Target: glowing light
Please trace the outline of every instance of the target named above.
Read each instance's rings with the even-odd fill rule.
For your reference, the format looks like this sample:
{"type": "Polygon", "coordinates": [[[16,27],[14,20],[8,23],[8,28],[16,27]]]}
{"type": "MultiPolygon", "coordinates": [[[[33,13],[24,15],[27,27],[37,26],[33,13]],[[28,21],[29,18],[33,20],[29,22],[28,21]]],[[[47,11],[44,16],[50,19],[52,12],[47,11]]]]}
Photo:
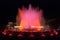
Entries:
{"type": "Polygon", "coordinates": [[[55,30],[53,30],[54,34],[57,35],[58,35],[58,32],[55,30]]]}
{"type": "Polygon", "coordinates": [[[16,35],[19,37],[20,37],[24,36],[21,34],[16,35]]]}
{"type": "Polygon", "coordinates": [[[8,34],[6,32],[2,32],[3,36],[4,35],[8,34]]]}
{"type": "Polygon", "coordinates": [[[11,34],[10,32],[9,36],[13,36],[12,32],[11,34]]]}
{"type": "Polygon", "coordinates": [[[8,34],[7,33],[7,29],[3,29],[5,30],[1,33],[4,35],[8,34]]]}
{"type": "Polygon", "coordinates": [[[21,26],[14,26],[14,28],[19,28],[21,26]]]}
{"type": "MultiPolygon", "coordinates": [[[[43,16],[42,15],[43,11],[42,13],[42,10],[38,10],[34,8],[33,8],[30,4],[28,9],[24,8],[24,5],[22,9],[18,8],[18,13],[16,17],[17,23],[20,27],[19,26],[19,31],[25,31],[26,28],[27,30],[30,29],[30,30],[34,29],[37,31],[38,31],[42,30],[40,29],[45,27],[41,26],[45,24],[44,23],[43,19],[44,20],[43,16]],[[42,21],[43,21],[43,22],[42,22],[42,21]]],[[[33,31],[34,31],[35,30],[33,30],[33,31]]]]}
{"type": "Polygon", "coordinates": [[[53,36],[53,33],[51,33],[50,36],[53,36]]]}
{"type": "Polygon", "coordinates": [[[45,34],[42,33],[41,36],[44,37],[45,37],[45,34]]]}
{"type": "Polygon", "coordinates": [[[55,32],[56,35],[58,35],[58,32],[55,32]]]}

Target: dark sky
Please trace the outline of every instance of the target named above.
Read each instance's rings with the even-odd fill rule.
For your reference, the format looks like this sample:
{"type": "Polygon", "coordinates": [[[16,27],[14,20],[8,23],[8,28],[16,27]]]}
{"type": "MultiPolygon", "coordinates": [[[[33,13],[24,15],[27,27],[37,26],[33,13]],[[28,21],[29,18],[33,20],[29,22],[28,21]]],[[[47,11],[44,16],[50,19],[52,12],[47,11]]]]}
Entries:
{"type": "Polygon", "coordinates": [[[5,24],[9,21],[13,21],[14,23],[15,19],[15,15],[16,17],[18,7],[20,7],[21,8],[23,4],[25,7],[29,6],[27,5],[31,3],[34,7],[40,6],[38,7],[41,8],[44,10],[44,16],[47,20],[50,19],[57,18],[57,21],[60,17],[59,13],[60,15],[60,1],[56,0],[55,1],[49,0],[51,1],[45,0],[46,1],[42,0],[21,0],[23,1],[19,0],[21,1],[13,0],[8,0],[10,1],[6,0],[8,1],[3,0],[1,1],[0,2],[0,25],[3,24],[5,24]]]}

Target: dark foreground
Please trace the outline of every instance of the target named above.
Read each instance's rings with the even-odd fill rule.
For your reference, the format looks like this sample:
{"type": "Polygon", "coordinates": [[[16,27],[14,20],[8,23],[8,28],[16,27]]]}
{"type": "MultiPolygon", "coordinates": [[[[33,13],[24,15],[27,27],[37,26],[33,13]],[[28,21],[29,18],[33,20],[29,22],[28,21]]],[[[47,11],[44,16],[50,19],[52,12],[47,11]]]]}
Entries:
{"type": "Polygon", "coordinates": [[[0,40],[20,40],[24,39],[25,40],[30,40],[28,39],[32,40],[30,39],[37,40],[37,39],[44,40],[60,40],[60,32],[58,30],[57,32],[59,33],[54,34],[56,33],[50,32],[52,33],[46,32],[31,32],[33,33],[29,32],[9,32],[6,34],[2,34],[4,33],[0,32],[0,40]]]}

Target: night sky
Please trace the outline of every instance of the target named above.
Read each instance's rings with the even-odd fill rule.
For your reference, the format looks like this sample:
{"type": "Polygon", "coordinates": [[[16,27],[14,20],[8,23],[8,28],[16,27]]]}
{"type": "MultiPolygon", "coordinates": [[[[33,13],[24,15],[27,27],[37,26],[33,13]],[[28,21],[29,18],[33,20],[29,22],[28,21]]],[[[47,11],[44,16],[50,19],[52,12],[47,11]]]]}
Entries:
{"type": "Polygon", "coordinates": [[[29,4],[32,4],[33,7],[38,7],[42,9],[43,9],[44,13],[44,16],[46,20],[55,19],[56,18],[59,23],[60,17],[59,13],[60,15],[60,1],[57,0],[53,1],[49,0],[51,1],[45,0],[46,1],[42,0],[21,0],[23,1],[19,0],[21,1],[13,0],[11,0],[7,1],[9,0],[5,1],[7,0],[3,0],[1,1],[0,2],[0,25],[6,24],[8,24],[6,23],[10,21],[15,22],[15,18],[17,13],[18,8],[20,8],[24,5],[26,7],[28,7],[29,4]]]}

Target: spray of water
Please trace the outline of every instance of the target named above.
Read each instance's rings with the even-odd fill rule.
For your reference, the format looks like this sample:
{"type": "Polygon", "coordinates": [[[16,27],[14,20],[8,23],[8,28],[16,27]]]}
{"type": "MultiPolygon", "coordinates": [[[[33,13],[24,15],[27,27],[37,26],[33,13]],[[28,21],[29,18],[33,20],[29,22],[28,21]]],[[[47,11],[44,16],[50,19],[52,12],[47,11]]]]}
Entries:
{"type": "Polygon", "coordinates": [[[19,31],[26,31],[26,29],[32,31],[30,30],[40,31],[42,27],[43,29],[44,27],[43,26],[45,22],[43,16],[43,11],[41,10],[36,9],[38,8],[33,8],[30,4],[27,10],[25,7],[22,7],[22,9],[18,8],[18,13],[16,17],[16,21],[17,23],[20,27],[19,26],[19,31]]]}

